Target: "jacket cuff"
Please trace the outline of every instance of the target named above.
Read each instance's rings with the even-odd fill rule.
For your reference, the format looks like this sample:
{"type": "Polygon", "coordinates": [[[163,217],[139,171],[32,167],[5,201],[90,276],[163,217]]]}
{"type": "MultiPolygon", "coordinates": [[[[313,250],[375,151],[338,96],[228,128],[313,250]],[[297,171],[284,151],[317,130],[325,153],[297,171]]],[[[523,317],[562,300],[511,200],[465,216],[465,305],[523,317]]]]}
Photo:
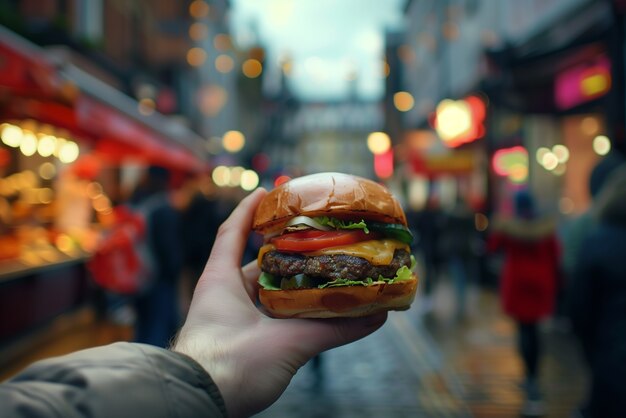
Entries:
{"type": "Polygon", "coordinates": [[[169,351],[177,356],[185,362],[186,362],[189,367],[194,370],[196,376],[197,376],[199,385],[207,392],[225,418],[228,415],[223,397],[217,386],[208,372],[196,361],[188,355],[175,351],[169,351]]]}

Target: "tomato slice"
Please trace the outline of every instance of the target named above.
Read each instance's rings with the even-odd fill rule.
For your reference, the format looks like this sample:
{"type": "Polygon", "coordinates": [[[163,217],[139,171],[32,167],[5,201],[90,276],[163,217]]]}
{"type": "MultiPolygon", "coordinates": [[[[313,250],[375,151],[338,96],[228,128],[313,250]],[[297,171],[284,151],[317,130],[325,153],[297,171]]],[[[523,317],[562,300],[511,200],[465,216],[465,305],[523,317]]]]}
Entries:
{"type": "Polygon", "coordinates": [[[307,230],[296,232],[288,233],[272,239],[271,242],[275,246],[278,251],[293,252],[307,252],[320,250],[324,248],[354,244],[363,241],[376,239],[373,233],[367,234],[361,230],[347,230],[329,231],[307,230]]]}

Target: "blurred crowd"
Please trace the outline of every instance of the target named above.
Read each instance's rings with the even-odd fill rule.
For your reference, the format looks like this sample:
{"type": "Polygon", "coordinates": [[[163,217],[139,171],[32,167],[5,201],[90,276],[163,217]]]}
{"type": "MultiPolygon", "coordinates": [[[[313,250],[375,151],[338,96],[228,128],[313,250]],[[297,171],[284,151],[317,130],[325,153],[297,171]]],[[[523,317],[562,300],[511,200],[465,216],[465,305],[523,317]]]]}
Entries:
{"type": "Polygon", "coordinates": [[[626,165],[622,154],[612,153],[601,160],[592,171],[588,186],[592,201],[590,207],[578,217],[565,219],[539,209],[531,192],[522,187],[513,195],[512,214],[494,213],[489,216],[488,228],[482,228],[478,217],[461,198],[452,208],[444,208],[435,197],[429,199],[424,209],[408,213],[409,222],[417,235],[416,251],[422,259],[423,267],[422,290],[424,297],[422,309],[427,313],[432,309],[434,287],[443,279],[449,280],[454,290],[456,315],[461,320],[466,314],[468,284],[493,287],[499,292],[502,311],[516,323],[519,356],[524,366],[524,380],[520,385],[526,397],[522,412],[526,415],[540,415],[545,413],[539,373],[543,347],[540,325],[548,320],[574,335],[579,342],[589,371],[590,383],[587,400],[573,416],[592,417],[617,416],[626,409],[626,388],[620,380],[626,370],[626,271],[621,264],[626,257],[626,165]]]}
{"type": "MultiPolygon", "coordinates": [[[[209,178],[202,175],[193,175],[180,179],[167,169],[159,166],[151,166],[146,168],[135,187],[123,201],[117,203],[114,220],[103,235],[99,247],[95,250],[90,269],[96,283],[95,299],[99,317],[134,326],[134,337],[135,341],[167,348],[180,327],[189,306],[194,289],[208,258],[219,227],[243,196],[238,190],[217,189],[209,178]],[[132,213],[136,228],[137,220],[142,226],[129,239],[113,241],[126,256],[135,252],[134,263],[122,263],[128,271],[130,284],[120,285],[108,271],[117,269],[115,255],[105,249],[117,230],[127,231],[129,218],[128,213],[132,213]],[[129,264],[133,264],[134,269],[129,269],[129,264]]],[[[247,262],[257,255],[252,248],[244,254],[247,262]]],[[[124,276],[118,270],[117,278],[124,276]]]]}

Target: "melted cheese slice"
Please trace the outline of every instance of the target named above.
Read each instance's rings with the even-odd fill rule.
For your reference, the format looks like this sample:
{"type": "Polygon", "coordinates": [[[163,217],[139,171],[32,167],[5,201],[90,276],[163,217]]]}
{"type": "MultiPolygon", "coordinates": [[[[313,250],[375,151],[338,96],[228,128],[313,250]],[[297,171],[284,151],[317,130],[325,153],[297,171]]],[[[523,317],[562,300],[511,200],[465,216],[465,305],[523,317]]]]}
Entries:
{"type": "Polygon", "coordinates": [[[267,252],[275,250],[275,246],[272,244],[264,244],[259,250],[257,261],[258,266],[261,267],[263,257],[267,252]]]}
{"type": "MultiPolygon", "coordinates": [[[[336,255],[343,254],[358,257],[365,259],[374,265],[387,265],[391,263],[393,256],[395,250],[404,250],[410,252],[409,246],[399,241],[391,239],[384,239],[380,240],[375,240],[365,241],[349,245],[332,247],[312,252],[300,253],[305,256],[336,255]]],[[[260,267],[264,254],[275,249],[274,244],[265,244],[259,251],[259,255],[257,261],[260,267]]]]}

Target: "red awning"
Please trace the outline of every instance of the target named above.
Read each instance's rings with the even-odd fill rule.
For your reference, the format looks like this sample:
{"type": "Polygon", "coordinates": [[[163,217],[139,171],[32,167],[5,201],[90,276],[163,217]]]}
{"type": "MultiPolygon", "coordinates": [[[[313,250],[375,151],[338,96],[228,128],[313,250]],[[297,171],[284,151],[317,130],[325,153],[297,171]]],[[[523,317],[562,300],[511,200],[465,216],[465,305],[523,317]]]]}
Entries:
{"type": "Polygon", "coordinates": [[[204,158],[203,142],[200,137],[185,127],[156,112],[148,117],[139,114],[136,101],[61,59],[50,57],[47,52],[4,28],[0,27],[0,116],[7,118],[29,118],[68,130],[79,139],[91,141],[96,151],[106,159],[117,163],[131,158],[188,172],[205,170],[208,163],[204,158]]]}
{"type": "Polygon", "coordinates": [[[82,94],[75,103],[76,124],[97,139],[96,151],[100,152],[109,159],[120,162],[129,157],[186,171],[201,171],[206,167],[206,162],[181,145],[173,142],[166,137],[160,135],[115,109],[88,96],[82,94]]]}
{"type": "Polygon", "coordinates": [[[0,33],[0,91],[27,97],[39,97],[50,98],[56,95],[58,88],[56,83],[54,66],[38,53],[31,44],[20,38],[12,39],[3,29],[0,33]]]}

